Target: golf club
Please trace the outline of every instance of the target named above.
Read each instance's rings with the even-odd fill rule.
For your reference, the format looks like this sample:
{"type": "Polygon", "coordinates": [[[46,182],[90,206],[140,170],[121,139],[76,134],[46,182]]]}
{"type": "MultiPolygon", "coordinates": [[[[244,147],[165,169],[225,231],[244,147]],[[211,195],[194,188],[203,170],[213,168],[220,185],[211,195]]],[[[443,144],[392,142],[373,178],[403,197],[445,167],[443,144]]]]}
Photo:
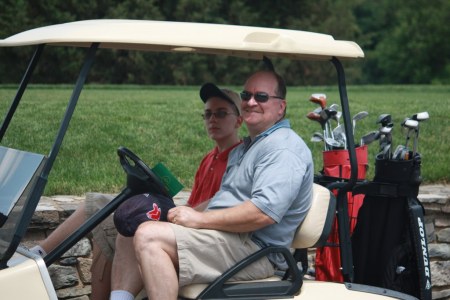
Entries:
{"type": "Polygon", "coordinates": [[[386,159],[390,159],[391,155],[390,148],[391,148],[392,140],[392,134],[391,136],[392,127],[390,126],[385,126],[387,127],[382,127],[379,129],[380,137],[380,150],[383,154],[383,158],[386,159]]]}
{"type": "Polygon", "coordinates": [[[323,121],[326,127],[327,137],[330,137],[334,139],[333,133],[331,129],[331,125],[330,125],[329,121],[332,116],[336,115],[337,111],[333,111],[328,108],[324,108],[319,114],[323,121]]]}
{"type": "MultiPolygon", "coordinates": [[[[419,122],[427,120],[429,117],[429,116],[428,112],[422,112],[415,114],[410,118],[413,120],[415,120],[419,122]]],[[[414,158],[417,151],[417,147],[419,134],[419,126],[417,126],[416,130],[415,128],[416,135],[414,141],[413,152],[413,156],[414,158]]]]}
{"type": "Polygon", "coordinates": [[[314,103],[319,104],[322,109],[324,109],[325,108],[327,103],[326,100],[326,94],[318,93],[316,93],[311,95],[309,101],[313,102],[314,103]]]}
{"type": "Polygon", "coordinates": [[[406,118],[400,125],[408,130],[406,135],[405,148],[408,148],[408,144],[410,137],[411,132],[417,128],[419,124],[420,123],[416,120],[413,120],[409,118],[406,118]]]}
{"type": "Polygon", "coordinates": [[[360,144],[361,146],[369,144],[376,140],[380,138],[380,132],[378,131],[372,131],[362,137],[361,136],[360,144]]]}
{"type": "Polygon", "coordinates": [[[343,146],[340,143],[335,140],[331,138],[327,138],[329,137],[325,138],[325,143],[330,146],[329,150],[332,150],[336,148],[340,148],[343,146]]]}
{"type": "Polygon", "coordinates": [[[340,124],[340,121],[339,121],[342,115],[342,113],[343,112],[339,111],[339,105],[335,104],[331,104],[333,105],[330,105],[329,109],[333,111],[337,111],[337,113],[336,114],[332,116],[332,119],[336,121],[337,122],[337,126],[341,125],[340,124]]]}
{"type": "MultiPolygon", "coordinates": [[[[307,118],[311,120],[316,121],[320,124],[323,131],[323,137],[325,138],[327,135],[325,123],[321,117],[320,114],[313,112],[309,112],[306,116],[307,118]]],[[[325,150],[327,150],[327,147],[325,143],[325,150]]]]}
{"type": "Polygon", "coordinates": [[[353,135],[355,135],[355,132],[356,122],[368,116],[368,112],[366,111],[363,111],[359,112],[353,116],[352,120],[353,126],[353,135]]]}
{"type": "Polygon", "coordinates": [[[343,124],[339,124],[333,131],[333,134],[336,140],[340,142],[344,145],[344,149],[347,149],[347,145],[346,141],[345,130],[344,126],[341,125],[343,124]]]}
{"type": "Polygon", "coordinates": [[[311,138],[311,142],[324,142],[324,148],[325,146],[324,150],[327,150],[323,135],[324,134],[318,133],[320,132],[317,132],[313,133],[313,134],[311,138]]]}
{"type": "Polygon", "coordinates": [[[377,119],[376,124],[380,123],[381,125],[381,126],[385,127],[387,124],[391,123],[392,119],[391,121],[391,115],[389,114],[381,114],[377,119]]]}

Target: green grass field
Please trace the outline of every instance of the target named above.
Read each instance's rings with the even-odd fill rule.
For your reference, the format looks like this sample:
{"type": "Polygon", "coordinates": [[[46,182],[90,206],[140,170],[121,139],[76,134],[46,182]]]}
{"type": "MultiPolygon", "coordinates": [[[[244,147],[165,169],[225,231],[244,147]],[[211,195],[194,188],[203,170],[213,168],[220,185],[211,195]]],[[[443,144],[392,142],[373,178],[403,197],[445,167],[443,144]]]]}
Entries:
{"type": "MultiPolygon", "coordinates": [[[[58,157],[49,178],[45,195],[72,194],[81,195],[88,191],[109,192],[118,192],[125,183],[124,173],[119,163],[116,149],[123,144],[138,155],[150,166],[162,161],[177,176],[188,190],[192,185],[194,173],[202,157],[214,145],[206,136],[201,116],[203,106],[198,96],[198,87],[134,86],[110,86],[87,86],[83,91],[58,157]]],[[[450,148],[450,86],[352,86],[348,87],[351,115],[363,110],[368,111],[370,116],[357,123],[356,140],[368,132],[379,128],[375,123],[379,114],[391,113],[395,124],[393,130],[393,149],[406,141],[400,125],[404,118],[421,111],[428,111],[431,119],[421,124],[418,150],[422,155],[422,174],[425,183],[449,182],[450,148]]],[[[71,94],[71,86],[30,86],[1,144],[2,145],[39,153],[48,154],[56,134],[68,100],[71,94]]],[[[335,103],[340,105],[337,87],[288,87],[288,116],[294,129],[307,143],[313,151],[316,173],[322,168],[322,144],[309,142],[314,131],[321,131],[319,124],[309,120],[304,116],[316,106],[308,101],[310,93],[327,93],[329,105],[335,103]]],[[[16,87],[0,86],[0,113],[3,117],[16,91],[16,87]]],[[[368,179],[373,177],[374,157],[378,150],[378,141],[369,146],[369,164],[368,179]]],[[[240,134],[247,135],[244,127],[240,134]]],[[[234,87],[237,92],[242,87],[234,87]]]]}

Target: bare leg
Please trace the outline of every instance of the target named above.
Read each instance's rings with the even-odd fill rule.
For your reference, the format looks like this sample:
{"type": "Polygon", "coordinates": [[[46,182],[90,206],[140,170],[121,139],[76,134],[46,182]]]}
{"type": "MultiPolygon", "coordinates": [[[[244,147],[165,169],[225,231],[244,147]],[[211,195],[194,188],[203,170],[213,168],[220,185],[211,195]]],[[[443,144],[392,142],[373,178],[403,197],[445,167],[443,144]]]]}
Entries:
{"type": "Polygon", "coordinates": [[[78,228],[82,225],[85,220],[86,216],[85,209],[85,204],[83,203],[78,206],[78,207],[73,214],[57,227],[45,240],[40,243],[40,246],[48,253],[54,249],[66,238],[78,228]]]}
{"type": "Polygon", "coordinates": [[[175,235],[169,223],[149,221],[140,225],[135,235],[134,242],[137,258],[146,289],[149,299],[167,299],[176,300],[178,293],[178,278],[177,274],[178,266],[178,256],[175,235]]]}
{"type": "Polygon", "coordinates": [[[112,290],[124,290],[129,292],[135,296],[143,289],[143,285],[139,269],[133,247],[133,238],[125,237],[119,234],[116,240],[116,249],[112,265],[111,286],[112,290]]]}
{"type": "Polygon", "coordinates": [[[105,256],[102,252],[99,246],[93,241],[93,262],[91,268],[91,289],[92,287],[91,295],[91,299],[96,300],[108,300],[110,295],[111,287],[111,275],[112,261],[105,256]]]}

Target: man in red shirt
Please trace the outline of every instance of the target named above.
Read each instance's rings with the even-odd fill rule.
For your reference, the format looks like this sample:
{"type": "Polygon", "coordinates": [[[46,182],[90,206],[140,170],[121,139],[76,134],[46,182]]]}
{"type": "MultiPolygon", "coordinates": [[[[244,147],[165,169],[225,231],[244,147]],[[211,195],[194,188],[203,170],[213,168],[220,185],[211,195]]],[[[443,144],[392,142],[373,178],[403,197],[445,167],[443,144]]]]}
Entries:
{"type": "MultiPolygon", "coordinates": [[[[205,105],[203,117],[208,135],[215,142],[215,146],[203,159],[196,173],[193,187],[187,205],[194,207],[211,198],[219,189],[223,175],[225,171],[230,151],[241,142],[238,133],[243,120],[241,114],[241,99],[237,93],[227,89],[221,89],[211,83],[206,83],[201,87],[200,96],[205,105]]],[[[91,299],[109,299],[111,287],[111,268],[114,255],[114,244],[117,233],[111,215],[93,230],[93,261],[91,269],[92,275],[91,282],[92,286],[91,299]]],[[[86,202],[79,206],[74,213],[42,242],[30,250],[40,255],[44,256],[58,245],[87,219],[113,199],[116,196],[96,193],[87,193],[86,202]]]]}

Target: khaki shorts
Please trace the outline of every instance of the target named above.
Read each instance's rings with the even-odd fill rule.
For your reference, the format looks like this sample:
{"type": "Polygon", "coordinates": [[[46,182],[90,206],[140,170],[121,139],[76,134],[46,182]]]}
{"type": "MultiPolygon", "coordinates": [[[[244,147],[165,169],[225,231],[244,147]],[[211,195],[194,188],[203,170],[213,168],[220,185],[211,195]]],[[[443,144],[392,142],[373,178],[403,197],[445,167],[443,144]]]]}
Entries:
{"type": "MultiPolygon", "coordinates": [[[[250,239],[249,233],[239,234],[224,232],[213,230],[187,228],[179,225],[171,224],[175,234],[178,248],[179,268],[179,283],[180,287],[193,283],[206,283],[211,282],[236,263],[261,248],[250,239]]],[[[275,271],[273,266],[267,258],[262,258],[241,271],[232,278],[231,281],[244,280],[260,279],[269,277],[273,275],[275,271]]]]}
{"type": "MultiPolygon", "coordinates": [[[[115,227],[113,220],[113,216],[112,214],[92,230],[92,234],[94,242],[98,245],[102,253],[108,260],[112,261],[114,256],[115,246],[115,241],[118,233],[115,227]]],[[[85,205],[86,217],[89,218],[97,212],[108,204],[116,195],[111,194],[93,193],[86,193],[85,205]]]]}

